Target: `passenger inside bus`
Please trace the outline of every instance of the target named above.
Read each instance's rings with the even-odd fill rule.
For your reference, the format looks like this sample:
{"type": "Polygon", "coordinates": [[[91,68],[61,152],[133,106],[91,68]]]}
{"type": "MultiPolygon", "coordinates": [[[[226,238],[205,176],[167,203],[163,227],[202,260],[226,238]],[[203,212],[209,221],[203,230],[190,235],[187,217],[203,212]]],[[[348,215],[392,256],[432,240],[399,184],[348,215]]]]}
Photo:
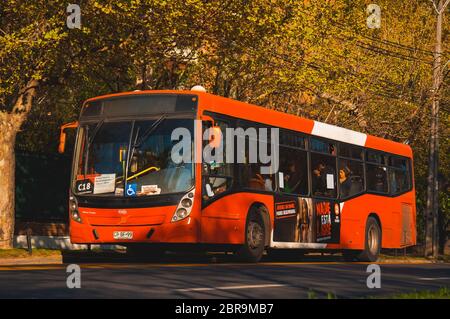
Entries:
{"type": "Polygon", "coordinates": [[[315,195],[322,196],[331,197],[335,196],[335,187],[334,183],[335,169],[331,166],[327,164],[323,161],[319,161],[315,168],[312,172],[312,176],[313,194],[315,195]],[[332,184],[328,184],[327,176],[331,176],[332,184]]]}
{"type": "Polygon", "coordinates": [[[273,191],[273,181],[271,177],[274,175],[265,175],[264,177],[262,173],[261,175],[261,165],[257,164],[251,164],[247,167],[250,171],[248,182],[247,185],[250,188],[269,191],[273,191]]]}
{"type": "Polygon", "coordinates": [[[322,162],[318,163],[315,169],[313,169],[312,176],[312,177],[314,188],[314,193],[315,195],[319,195],[323,194],[326,190],[326,183],[323,172],[324,172],[325,168],[325,164],[322,162]]]}
{"type": "Polygon", "coordinates": [[[342,197],[346,197],[350,195],[351,190],[352,186],[352,181],[350,177],[351,173],[350,169],[346,166],[344,166],[339,170],[339,174],[340,192],[342,197]]]}
{"type": "Polygon", "coordinates": [[[291,159],[287,163],[284,169],[280,170],[284,173],[284,186],[283,191],[287,193],[300,194],[305,194],[307,186],[307,181],[304,177],[302,173],[298,168],[296,161],[291,159]]]}

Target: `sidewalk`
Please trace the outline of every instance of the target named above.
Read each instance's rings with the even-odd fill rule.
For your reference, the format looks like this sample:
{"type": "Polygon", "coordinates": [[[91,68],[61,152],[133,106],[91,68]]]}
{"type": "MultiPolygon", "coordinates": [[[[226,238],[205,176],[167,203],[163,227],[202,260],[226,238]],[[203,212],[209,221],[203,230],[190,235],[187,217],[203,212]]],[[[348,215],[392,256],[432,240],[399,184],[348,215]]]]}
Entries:
{"type": "Polygon", "coordinates": [[[28,265],[40,265],[47,264],[58,265],[63,263],[62,255],[58,256],[32,256],[28,257],[8,258],[0,258],[0,267],[5,266],[28,265]]]}

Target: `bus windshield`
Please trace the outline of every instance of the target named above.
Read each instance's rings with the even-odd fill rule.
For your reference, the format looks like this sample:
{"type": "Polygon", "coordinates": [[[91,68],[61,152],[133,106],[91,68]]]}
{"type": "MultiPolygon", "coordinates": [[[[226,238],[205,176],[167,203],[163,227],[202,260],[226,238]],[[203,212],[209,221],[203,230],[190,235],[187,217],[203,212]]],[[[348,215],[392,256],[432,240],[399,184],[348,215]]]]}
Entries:
{"type": "Polygon", "coordinates": [[[76,153],[77,157],[73,184],[75,194],[80,195],[117,196],[122,197],[148,196],[188,191],[192,187],[194,178],[193,160],[183,155],[181,162],[173,160],[171,154],[173,146],[180,141],[171,138],[173,129],[181,128],[190,133],[190,148],[189,153],[192,158],[193,151],[193,131],[194,123],[193,119],[168,119],[163,116],[157,119],[113,122],[99,122],[80,126],[76,153]]]}

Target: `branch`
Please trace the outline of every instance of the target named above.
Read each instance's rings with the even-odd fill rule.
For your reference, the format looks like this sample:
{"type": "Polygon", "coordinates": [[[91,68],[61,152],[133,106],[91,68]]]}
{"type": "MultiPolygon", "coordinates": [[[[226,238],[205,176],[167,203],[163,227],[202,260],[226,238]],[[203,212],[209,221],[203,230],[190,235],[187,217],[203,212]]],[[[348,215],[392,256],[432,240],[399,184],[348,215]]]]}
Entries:
{"type": "Polygon", "coordinates": [[[33,99],[36,95],[37,91],[37,87],[39,86],[39,81],[34,79],[33,79],[28,82],[26,86],[20,90],[19,95],[13,108],[12,113],[15,114],[26,114],[31,110],[33,99]]]}
{"type": "Polygon", "coordinates": [[[440,12],[439,13],[439,14],[443,13],[447,6],[450,2],[450,0],[447,0],[443,5],[441,8],[440,12]]]}
{"type": "Polygon", "coordinates": [[[439,11],[437,7],[435,2],[433,1],[435,0],[430,0],[432,3],[435,10],[438,15],[439,13],[439,11]]]}
{"type": "Polygon", "coordinates": [[[324,93],[316,92],[316,94],[319,98],[326,99],[335,103],[345,106],[348,111],[354,113],[356,116],[358,123],[358,124],[361,128],[365,128],[367,127],[367,123],[360,112],[358,106],[350,101],[341,99],[329,93],[324,93]]]}
{"type": "Polygon", "coordinates": [[[446,1],[439,10],[434,0],[430,0],[432,3],[435,10],[438,15],[442,14],[446,8],[447,6],[450,2],[450,0],[446,0],[446,1]]]}

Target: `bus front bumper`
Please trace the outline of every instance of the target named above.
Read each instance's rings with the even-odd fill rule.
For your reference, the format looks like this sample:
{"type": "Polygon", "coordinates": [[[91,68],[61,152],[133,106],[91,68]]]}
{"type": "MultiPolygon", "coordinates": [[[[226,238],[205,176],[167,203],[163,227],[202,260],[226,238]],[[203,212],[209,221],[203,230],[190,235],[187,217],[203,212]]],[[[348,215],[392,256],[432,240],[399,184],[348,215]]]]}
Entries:
{"type": "Polygon", "coordinates": [[[157,225],[141,225],[137,226],[133,225],[101,226],[96,226],[80,223],[70,220],[70,239],[73,244],[110,244],[125,245],[131,243],[194,243],[198,242],[198,224],[196,219],[188,216],[186,219],[175,222],[169,222],[157,225]]]}

